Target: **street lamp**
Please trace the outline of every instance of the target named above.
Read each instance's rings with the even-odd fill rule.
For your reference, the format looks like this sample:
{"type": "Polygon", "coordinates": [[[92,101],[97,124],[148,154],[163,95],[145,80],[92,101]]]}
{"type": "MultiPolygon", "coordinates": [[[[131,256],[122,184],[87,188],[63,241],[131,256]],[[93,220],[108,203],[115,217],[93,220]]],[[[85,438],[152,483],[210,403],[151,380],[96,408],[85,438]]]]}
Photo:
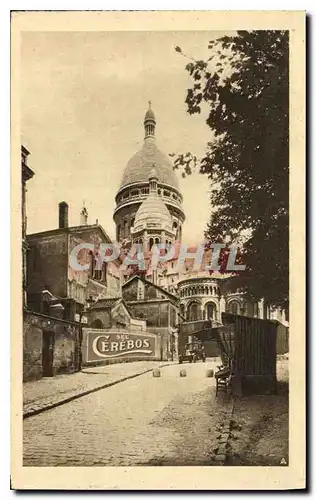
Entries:
{"type": "Polygon", "coordinates": [[[91,306],[96,300],[91,296],[86,300],[86,306],[85,304],[83,308],[79,313],[79,352],[78,367],[78,371],[81,371],[82,367],[82,351],[83,331],[83,324],[87,324],[87,322],[83,322],[82,319],[85,313],[86,313],[90,310],[91,306]]]}

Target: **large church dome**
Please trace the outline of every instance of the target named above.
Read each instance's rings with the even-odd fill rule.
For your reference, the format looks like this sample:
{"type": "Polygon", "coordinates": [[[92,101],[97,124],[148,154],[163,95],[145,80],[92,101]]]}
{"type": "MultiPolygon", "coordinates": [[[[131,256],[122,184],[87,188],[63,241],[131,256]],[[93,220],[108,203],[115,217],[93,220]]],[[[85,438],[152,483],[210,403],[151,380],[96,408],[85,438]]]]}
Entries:
{"type": "MultiPolygon", "coordinates": [[[[121,182],[115,198],[116,206],[113,216],[116,226],[116,235],[117,241],[130,240],[132,234],[137,212],[141,205],[150,194],[149,178],[151,171],[154,167],[156,173],[157,183],[157,190],[155,202],[160,204],[155,208],[163,208],[161,213],[164,213],[166,217],[164,223],[169,228],[171,223],[173,233],[176,232],[176,237],[181,240],[182,229],[182,225],[185,219],[185,215],[183,209],[183,201],[179,186],[179,182],[171,161],[168,156],[157,147],[155,138],[156,118],[149,102],[149,108],[145,114],[144,123],[144,128],[145,134],[143,146],[128,162],[124,170],[121,182]],[[167,220],[167,212],[169,212],[168,221],[167,220]],[[162,204],[158,202],[161,200],[162,204]]],[[[153,214],[155,210],[150,205],[150,209],[153,214]]],[[[138,216],[140,216],[146,205],[146,203],[138,216]]],[[[150,202],[154,201],[152,196],[150,202]]]]}
{"type": "Polygon", "coordinates": [[[179,190],[179,184],[171,162],[167,156],[161,151],[157,147],[153,139],[147,138],[144,142],[142,149],[135,154],[128,162],[124,171],[120,187],[120,189],[128,185],[141,182],[147,182],[151,170],[154,164],[157,174],[159,183],[165,184],[173,187],[179,190]]]}

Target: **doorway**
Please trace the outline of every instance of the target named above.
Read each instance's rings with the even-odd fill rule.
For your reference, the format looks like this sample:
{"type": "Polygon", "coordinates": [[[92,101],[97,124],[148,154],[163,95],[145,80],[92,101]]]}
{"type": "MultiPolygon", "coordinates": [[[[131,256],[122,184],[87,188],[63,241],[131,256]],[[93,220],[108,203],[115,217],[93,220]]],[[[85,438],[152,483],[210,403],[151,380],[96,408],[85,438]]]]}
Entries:
{"type": "Polygon", "coordinates": [[[42,355],[42,367],[43,377],[51,377],[54,375],[53,370],[54,342],[54,333],[49,331],[43,331],[42,355]]]}

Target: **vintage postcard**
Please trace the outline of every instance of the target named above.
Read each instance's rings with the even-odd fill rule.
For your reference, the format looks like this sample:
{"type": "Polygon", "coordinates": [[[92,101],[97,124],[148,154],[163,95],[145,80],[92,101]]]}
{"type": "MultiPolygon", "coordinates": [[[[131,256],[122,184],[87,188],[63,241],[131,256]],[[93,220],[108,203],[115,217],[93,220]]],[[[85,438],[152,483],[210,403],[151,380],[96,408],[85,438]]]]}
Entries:
{"type": "Polygon", "coordinates": [[[179,490],[302,489],[306,487],[305,438],[305,66],[305,12],[214,12],[44,12],[11,12],[12,148],[12,455],[11,476],[13,489],[179,490]]]}

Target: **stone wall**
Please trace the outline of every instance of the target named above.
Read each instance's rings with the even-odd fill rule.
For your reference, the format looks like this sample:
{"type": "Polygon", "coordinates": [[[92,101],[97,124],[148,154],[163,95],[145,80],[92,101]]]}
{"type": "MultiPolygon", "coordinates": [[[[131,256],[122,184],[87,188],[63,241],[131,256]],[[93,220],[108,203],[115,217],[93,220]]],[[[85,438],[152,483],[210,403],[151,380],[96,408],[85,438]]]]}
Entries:
{"type": "Polygon", "coordinates": [[[35,313],[28,311],[24,311],[23,332],[23,377],[24,381],[42,378],[43,374],[43,351],[45,347],[45,341],[48,337],[52,339],[53,352],[52,359],[52,375],[63,373],[70,373],[75,371],[78,363],[78,350],[79,328],[78,324],[66,321],[41,314],[35,313]]]}
{"type": "Polygon", "coordinates": [[[23,328],[23,381],[38,379],[42,377],[42,337],[43,333],[41,328],[34,326],[27,321],[24,321],[23,328]]]}
{"type": "Polygon", "coordinates": [[[169,313],[170,302],[167,300],[155,300],[151,301],[147,301],[127,302],[130,311],[132,316],[136,318],[145,319],[147,323],[147,327],[169,327],[170,324],[169,313]]]}
{"type": "MultiPolygon", "coordinates": [[[[157,343],[159,350],[157,359],[166,361],[170,358],[171,350],[171,333],[172,333],[170,328],[162,328],[148,327],[147,330],[150,333],[157,335],[157,343]]],[[[178,350],[178,346],[174,346],[176,353],[178,350]]]]}
{"type": "Polygon", "coordinates": [[[138,297],[137,290],[138,292],[138,281],[140,280],[134,279],[129,283],[122,287],[122,295],[125,301],[136,301],[138,297]]]}

